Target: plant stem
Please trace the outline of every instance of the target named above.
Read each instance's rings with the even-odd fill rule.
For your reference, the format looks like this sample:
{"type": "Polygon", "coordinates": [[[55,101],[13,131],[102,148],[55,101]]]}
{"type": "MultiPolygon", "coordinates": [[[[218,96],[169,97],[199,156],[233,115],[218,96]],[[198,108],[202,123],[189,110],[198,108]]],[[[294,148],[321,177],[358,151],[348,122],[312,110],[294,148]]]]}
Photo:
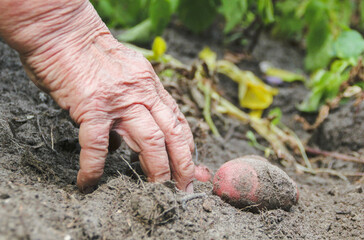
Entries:
{"type": "Polygon", "coordinates": [[[206,122],[209,126],[212,132],[216,137],[221,138],[221,136],[213,121],[211,117],[211,110],[210,112],[211,106],[211,87],[209,83],[206,83],[204,90],[205,102],[203,112],[204,117],[206,122]]]}
{"type": "Polygon", "coordinates": [[[321,155],[327,157],[331,157],[345,161],[347,161],[359,163],[364,164],[364,159],[357,157],[347,155],[335,152],[331,152],[318,149],[316,149],[306,146],[305,148],[307,152],[316,155],[321,155]]]}

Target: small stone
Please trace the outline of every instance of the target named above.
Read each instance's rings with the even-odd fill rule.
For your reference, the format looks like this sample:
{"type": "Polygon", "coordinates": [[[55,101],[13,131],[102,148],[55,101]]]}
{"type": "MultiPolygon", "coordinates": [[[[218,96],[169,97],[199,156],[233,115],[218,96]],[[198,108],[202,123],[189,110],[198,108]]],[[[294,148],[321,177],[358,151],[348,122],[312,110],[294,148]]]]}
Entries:
{"type": "Polygon", "coordinates": [[[214,204],[214,201],[210,199],[206,199],[203,203],[203,205],[202,205],[204,210],[207,212],[212,212],[212,208],[214,204]]]}

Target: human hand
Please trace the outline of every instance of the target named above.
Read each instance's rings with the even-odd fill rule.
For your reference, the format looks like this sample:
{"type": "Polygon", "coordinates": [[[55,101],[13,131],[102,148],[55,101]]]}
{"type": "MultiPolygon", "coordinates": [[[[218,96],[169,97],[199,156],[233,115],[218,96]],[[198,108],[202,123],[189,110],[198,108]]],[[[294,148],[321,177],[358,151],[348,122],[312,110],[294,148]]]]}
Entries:
{"type": "Polygon", "coordinates": [[[21,59],[28,75],[37,86],[51,95],[54,100],[63,108],[68,110],[73,120],[80,125],[79,140],[81,146],[80,161],[80,168],[77,180],[77,185],[81,190],[86,191],[95,186],[102,175],[109,144],[109,133],[113,131],[122,137],[131,149],[139,154],[141,166],[149,181],[160,182],[172,179],[176,181],[178,188],[189,192],[193,192],[192,182],[194,175],[194,166],[191,156],[194,147],[192,133],[185,118],[178,108],[176,103],[163,87],[149,62],[144,57],[120,44],[113,38],[88,1],[73,1],[47,9],[47,4],[37,0],[33,0],[45,9],[43,15],[37,15],[38,21],[25,22],[19,21],[21,28],[14,30],[4,30],[4,26],[0,26],[0,31],[3,36],[13,47],[19,51],[21,59]]]}

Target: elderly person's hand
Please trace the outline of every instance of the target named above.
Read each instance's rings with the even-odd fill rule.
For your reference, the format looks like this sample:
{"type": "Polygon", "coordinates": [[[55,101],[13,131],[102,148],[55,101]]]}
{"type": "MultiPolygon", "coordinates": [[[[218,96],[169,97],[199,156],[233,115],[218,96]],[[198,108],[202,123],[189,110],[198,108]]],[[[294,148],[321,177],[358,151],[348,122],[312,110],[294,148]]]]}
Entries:
{"type": "Polygon", "coordinates": [[[139,154],[141,165],[149,181],[160,182],[172,179],[177,182],[177,187],[188,192],[193,192],[192,182],[194,175],[194,166],[191,156],[194,144],[192,134],[187,122],[176,103],[163,87],[150,64],[144,57],[120,44],[114,39],[89,2],[85,0],[55,0],[51,1],[35,0],[0,0],[0,34],[10,45],[18,51],[27,73],[35,84],[50,95],[64,109],[68,110],[73,120],[80,125],[79,140],[81,146],[80,165],[77,182],[80,189],[86,191],[96,185],[102,175],[109,144],[109,132],[115,132],[121,135],[130,148],[139,154]]]}

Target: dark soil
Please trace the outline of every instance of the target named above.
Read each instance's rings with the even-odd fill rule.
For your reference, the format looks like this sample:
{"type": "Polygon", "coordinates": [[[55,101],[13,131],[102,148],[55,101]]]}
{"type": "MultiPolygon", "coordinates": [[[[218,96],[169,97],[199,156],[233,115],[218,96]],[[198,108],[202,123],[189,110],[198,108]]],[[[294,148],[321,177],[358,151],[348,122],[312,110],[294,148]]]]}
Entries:
{"type": "MultiPolygon", "coordinates": [[[[364,204],[363,181],[350,177],[348,182],[334,176],[325,174],[313,175],[295,172],[291,167],[283,168],[274,159],[270,160],[288,173],[297,183],[300,194],[300,201],[288,211],[280,209],[263,210],[258,213],[238,210],[212,194],[212,183],[195,183],[195,195],[186,195],[175,190],[173,183],[155,184],[138,181],[122,159],[129,160],[130,151],[124,144],[120,149],[108,156],[105,173],[98,189],[93,193],[86,195],[80,193],[75,186],[79,159],[78,128],[69,117],[67,112],[62,110],[46,95],[36,88],[26,76],[16,53],[0,40],[0,239],[180,239],[364,239],[364,204]]],[[[349,104],[336,110],[313,135],[304,132],[293,119],[296,112],[294,105],[304,98],[306,91],[302,85],[294,84],[282,87],[273,105],[281,107],[284,114],[283,122],[296,131],[298,135],[312,144],[326,150],[354,151],[358,154],[363,153],[364,126],[363,121],[363,106],[355,107],[349,104]]],[[[248,128],[235,120],[222,115],[217,118],[221,132],[226,140],[222,142],[209,135],[200,113],[185,106],[181,106],[191,125],[199,151],[198,163],[203,163],[215,171],[226,161],[243,155],[263,153],[249,145],[245,137],[248,128]]],[[[201,38],[181,37],[174,31],[169,38],[171,53],[186,59],[196,56],[204,42],[201,38]]],[[[331,158],[315,157],[315,166],[328,168],[354,173],[363,172],[364,166],[331,158]]],[[[266,56],[284,56],[279,52],[287,46],[281,46],[263,36],[257,44],[253,61],[259,63],[266,56]]],[[[277,68],[292,63],[288,69],[299,68],[302,61],[299,52],[295,51],[290,55],[294,60],[277,58],[277,68]]],[[[181,86],[180,96],[186,94],[181,86]]]]}

